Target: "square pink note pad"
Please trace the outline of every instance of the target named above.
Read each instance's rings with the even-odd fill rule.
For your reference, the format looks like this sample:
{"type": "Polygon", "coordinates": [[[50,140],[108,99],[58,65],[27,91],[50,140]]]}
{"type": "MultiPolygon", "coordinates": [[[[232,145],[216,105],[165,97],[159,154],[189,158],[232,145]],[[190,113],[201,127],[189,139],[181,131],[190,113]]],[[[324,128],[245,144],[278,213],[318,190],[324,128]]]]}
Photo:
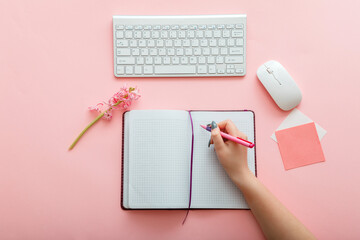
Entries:
{"type": "Polygon", "coordinates": [[[280,130],[275,132],[279,147],[284,166],[286,170],[295,168],[311,164],[325,161],[325,159],[315,125],[314,123],[309,123],[286,129],[280,130]]]}

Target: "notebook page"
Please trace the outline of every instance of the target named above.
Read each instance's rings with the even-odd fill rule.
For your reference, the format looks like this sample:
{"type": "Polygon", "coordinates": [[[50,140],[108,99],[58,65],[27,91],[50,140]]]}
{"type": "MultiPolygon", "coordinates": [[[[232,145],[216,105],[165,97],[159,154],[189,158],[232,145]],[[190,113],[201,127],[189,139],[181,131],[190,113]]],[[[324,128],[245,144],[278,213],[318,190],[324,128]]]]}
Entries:
{"type": "MultiPolygon", "coordinates": [[[[191,208],[248,208],[245,200],[241,192],[230,179],[216,157],[216,154],[213,147],[208,148],[208,142],[210,138],[210,132],[207,131],[200,127],[200,124],[205,125],[213,121],[218,122],[228,119],[231,119],[239,129],[247,135],[249,141],[254,142],[254,122],[253,113],[249,111],[233,112],[209,112],[196,111],[191,112],[194,124],[194,135],[195,139],[194,144],[193,174],[192,189],[192,199],[191,208]]],[[[255,174],[255,150],[248,148],[248,164],[251,171],[255,174]]]]}
{"type": "Polygon", "coordinates": [[[189,181],[191,138],[191,131],[189,115],[187,111],[165,110],[134,110],[129,113],[129,178],[128,190],[129,198],[128,204],[130,208],[186,208],[188,203],[189,193],[189,181]]]}
{"type": "Polygon", "coordinates": [[[123,191],[123,197],[122,195],[123,201],[123,205],[126,209],[127,208],[129,207],[128,202],[128,172],[129,156],[128,158],[129,152],[128,150],[129,146],[129,120],[128,122],[130,112],[126,112],[124,116],[124,127],[123,132],[124,130],[123,147],[123,177],[122,181],[123,191]]]}

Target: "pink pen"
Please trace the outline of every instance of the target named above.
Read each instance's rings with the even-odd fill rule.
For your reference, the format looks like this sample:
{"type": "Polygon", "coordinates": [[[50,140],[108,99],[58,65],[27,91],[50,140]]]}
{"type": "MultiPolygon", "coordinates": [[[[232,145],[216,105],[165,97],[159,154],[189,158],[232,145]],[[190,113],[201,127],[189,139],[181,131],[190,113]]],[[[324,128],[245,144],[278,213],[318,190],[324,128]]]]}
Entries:
{"type": "MultiPolygon", "coordinates": [[[[234,142],[240,144],[249,148],[253,148],[254,147],[254,143],[252,143],[244,139],[237,137],[235,137],[220,131],[220,133],[222,137],[234,142]]],[[[201,127],[210,132],[211,132],[211,127],[209,126],[200,125],[201,127]]]]}

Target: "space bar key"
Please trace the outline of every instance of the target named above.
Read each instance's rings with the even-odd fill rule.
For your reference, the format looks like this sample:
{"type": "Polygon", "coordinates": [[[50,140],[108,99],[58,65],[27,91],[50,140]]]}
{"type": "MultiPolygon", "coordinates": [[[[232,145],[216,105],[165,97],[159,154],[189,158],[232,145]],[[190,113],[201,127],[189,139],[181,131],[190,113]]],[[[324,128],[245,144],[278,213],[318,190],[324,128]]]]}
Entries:
{"type": "Polygon", "coordinates": [[[156,73],[154,74],[192,74],[196,73],[196,70],[195,66],[155,66],[154,72],[156,73]]]}

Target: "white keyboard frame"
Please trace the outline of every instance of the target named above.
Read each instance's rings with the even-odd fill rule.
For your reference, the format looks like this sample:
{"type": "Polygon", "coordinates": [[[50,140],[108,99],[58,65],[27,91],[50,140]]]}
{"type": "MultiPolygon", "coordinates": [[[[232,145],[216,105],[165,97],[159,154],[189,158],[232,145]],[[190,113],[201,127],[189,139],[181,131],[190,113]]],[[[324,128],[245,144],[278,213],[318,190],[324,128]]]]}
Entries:
{"type": "MultiPolygon", "coordinates": [[[[226,15],[194,15],[152,16],[113,16],[113,39],[114,73],[115,77],[205,77],[228,76],[246,76],[246,50],[247,46],[246,41],[246,22],[247,18],[246,14],[228,14],[226,15]],[[244,33],[243,38],[243,53],[242,55],[244,59],[243,62],[244,69],[243,73],[221,73],[210,74],[212,73],[201,74],[197,73],[193,74],[163,74],[159,75],[157,74],[147,75],[143,73],[141,74],[117,74],[117,70],[116,39],[116,26],[119,25],[191,25],[193,24],[204,24],[208,25],[215,24],[243,24],[243,29],[244,33]]],[[[131,65],[136,67],[136,64],[131,65]]],[[[200,64],[196,64],[197,66],[200,64]]]]}

